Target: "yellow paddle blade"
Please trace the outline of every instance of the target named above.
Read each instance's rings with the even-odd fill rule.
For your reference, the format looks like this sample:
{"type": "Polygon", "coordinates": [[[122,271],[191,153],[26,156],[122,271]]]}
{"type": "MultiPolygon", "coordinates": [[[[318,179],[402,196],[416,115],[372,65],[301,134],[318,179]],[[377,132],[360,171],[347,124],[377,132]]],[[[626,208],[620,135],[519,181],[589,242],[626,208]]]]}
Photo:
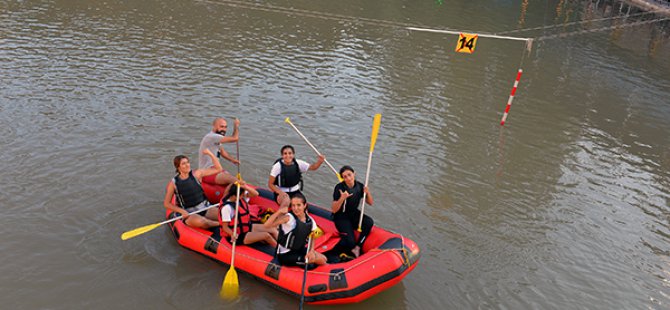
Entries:
{"type": "Polygon", "coordinates": [[[370,153],[372,153],[373,152],[376,141],[380,126],[381,120],[381,114],[376,114],[374,117],[373,121],[373,125],[371,138],[370,153]]]}
{"type": "Polygon", "coordinates": [[[337,176],[340,183],[341,181],[342,183],[343,179],[340,173],[337,173],[337,176]]]}
{"type": "Polygon", "coordinates": [[[285,122],[290,124],[291,122],[289,117],[286,117],[285,122]]]}
{"type": "Polygon", "coordinates": [[[238,277],[235,268],[231,267],[228,271],[225,277],[220,293],[220,298],[231,300],[237,298],[239,294],[239,286],[238,277]]]}
{"type": "Polygon", "coordinates": [[[158,222],[157,224],[145,225],[147,226],[140,227],[130,231],[128,231],[122,234],[121,237],[122,240],[126,240],[137,236],[152,230],[161,225],[158,222]]]}

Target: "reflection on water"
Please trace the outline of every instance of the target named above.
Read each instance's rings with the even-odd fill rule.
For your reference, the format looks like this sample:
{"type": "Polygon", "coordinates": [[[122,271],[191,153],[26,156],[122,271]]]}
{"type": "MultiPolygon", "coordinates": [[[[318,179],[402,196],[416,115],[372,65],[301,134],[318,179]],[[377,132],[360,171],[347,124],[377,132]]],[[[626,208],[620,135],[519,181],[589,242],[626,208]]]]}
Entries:
{"type": "MultiPolygon", "coordinates": [[[[336,167],[350,163],[363,181],[373,113],[382,113],[382,123],[374,154],[370,183],[377,204],[365,209],[378,224],[415,239],[424,252],[419,266],[399,285],[352,308],[424,309],[445,308],[664,308],[668,303],[668,249],[670,242],[670,143],[668,139],[670,50],[668,21],[631,25],[660,18],[618,1],[553,1],[492,4],[488,1],[385,3],[289,1],[252,2],[222,1],[77,2],[56,0],[5,2],[0,17],[3,32],[0,47],[0,122],[0,156],[7,178],[0,190],[5,241],[0,246],[7,260],[0,271],[10,280],[1,287],[8,308],[136,308],[140,303],[150,308],[295,308],[297,301],[249,277],[241,276],[242,299],[230,304],[216,298],[226,267],[175,245],[168,231],[161,228],[129,241],[118,240],[121,232],[161,220],[164,186],[172,175],[171,157],[182,152],[192,157],[213,116],[241,117],[241,172],[248,182],[263,185],[282,144],[295,144],[298,157],[312,161],[316,156],[283,121],[287,115],[336,167]],[[444,29],[466,29],[538,39],[521,65],[525,72],[505,128],[498,126],[524,47],[519,41],[481,40],[474,55],[454,54],[455,36],[405,31],[407,25],[444,29]]],[[[327,207],[335,181],[331,171],[325,168],[306,174],[306,192],[311,202],[327,207]]]]}

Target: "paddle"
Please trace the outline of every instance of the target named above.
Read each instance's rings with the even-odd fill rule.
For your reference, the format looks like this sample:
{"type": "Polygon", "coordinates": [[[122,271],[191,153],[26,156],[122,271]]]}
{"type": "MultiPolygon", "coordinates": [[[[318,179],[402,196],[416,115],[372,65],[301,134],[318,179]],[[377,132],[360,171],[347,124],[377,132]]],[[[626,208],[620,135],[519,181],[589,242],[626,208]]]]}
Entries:
{"type": "MultiPolygon", "coordinates": [[[[126,240],[132,238],[150,231],[164,224],[176,221],[183,218],[183,214],[179,216],[159,223],[148,225],[141,227],[125,232],[121,236],[121,240],[126,240]]],[[[219,205],[218,203],[206,207],[206,208],[194,211],[188,214],[189,216],[209,209],[214,207],[218,207],[219,205]]]]}
{"type": "MultiPolygon", "coordinates": [[[[285,118],[285,122],[289,124],[304,140],[313,150],[316,154],[320,156],[322,155],[308,140],[297,128],[292,122],[291,122],[289,117],[285,118]]],[[[331,164],[326,160],[325,161],[325,162],[337,176],[339,181],[342,182],[343,180],[341,176],[331,164]]]]}
{"type": "Polygon", "coordinates": [[[240,186],[239,182],[235,182],[236,188],[237,186],[236,193],[235,222],[234,223],[233,234],[233,238],[231,258],[231,262],[230,267],[224,279],[220,292],[220,296],[225,299],[235,299],[238,295],[239,290],[239,286],[238,277],[234,265],[236,244],[237,238],[237,231],[238,215],[240,195],[240,186]]]}
{"type": "MultiPolygon", "coordinates": [[[[376,114],[374,117],[371,137],[371,141],[369,155],[365,180],[365,187],[367,187],[368,183],[372,157],[373,152],[381,122],[381,114],[376,114]]],[[[361,227],[363,218],[365,205],[366,195],[365,190],[363,196],[361,203],[361,213],[357,230],[360,232],[362,231],[361,227]]]]}
{"type": "Polygon", "coordinates": [[[305,256],[305,266],[303,278],[302,288],[300,300],[299,309],[302,310],[303,308],[304,299],[305,295],[306,280],[308,265],[309,263],[307,254],[309,253],[312,239],[312,234],[310,234],[309,237],[307,247],[307,253],[305,256]]]}
{"type": "Polygon", "coordinates": [[[237,167],[237,176],[236,176],[239,181],[241,178],[240,170],[239,153],[239,141],[240,140],[236,141],[236,148],[237,162],[238,160],[237,167]]]}

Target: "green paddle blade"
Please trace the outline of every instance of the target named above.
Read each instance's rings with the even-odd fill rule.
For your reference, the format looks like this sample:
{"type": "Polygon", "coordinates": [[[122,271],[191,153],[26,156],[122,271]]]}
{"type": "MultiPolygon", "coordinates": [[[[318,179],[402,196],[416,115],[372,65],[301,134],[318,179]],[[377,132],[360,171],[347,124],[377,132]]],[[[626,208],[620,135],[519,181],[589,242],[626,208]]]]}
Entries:
{"type": "Polygon", "coordinates": [[[231,267],[228,271],[225,277],[220,293],[221,298],[225,299],[230,300],[237,298],[239,294],[239,286],[238,277],[235,268],[231,267]]]}
{"type": "Polygon", "coordinates": [[[160,226],[160,222],[156,224],[152,224],[137,228],[130,231],[128,231],[122,234],[121,237],[122,240],[126,240],[137,236],[145,233],[154,229],[159,226],[160,226]]]}

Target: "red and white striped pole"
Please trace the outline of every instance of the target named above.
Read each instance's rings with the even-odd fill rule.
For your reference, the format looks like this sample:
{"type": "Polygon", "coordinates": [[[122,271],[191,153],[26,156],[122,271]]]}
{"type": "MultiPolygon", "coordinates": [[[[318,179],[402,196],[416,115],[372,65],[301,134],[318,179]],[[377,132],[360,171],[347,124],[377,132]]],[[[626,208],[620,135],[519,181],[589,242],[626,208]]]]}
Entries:
{"type": "Polygon", "coordinates": [[[507,105],[502,118],[501,122],[501,126],[503,126],[504,125],[510,109],[511,107],[512,102],[519,83],[520,78],[522,74],[522,69],[519,69],[515,80],[514,85],[511,91],[510,96],[508,100],[507,105]]]}

